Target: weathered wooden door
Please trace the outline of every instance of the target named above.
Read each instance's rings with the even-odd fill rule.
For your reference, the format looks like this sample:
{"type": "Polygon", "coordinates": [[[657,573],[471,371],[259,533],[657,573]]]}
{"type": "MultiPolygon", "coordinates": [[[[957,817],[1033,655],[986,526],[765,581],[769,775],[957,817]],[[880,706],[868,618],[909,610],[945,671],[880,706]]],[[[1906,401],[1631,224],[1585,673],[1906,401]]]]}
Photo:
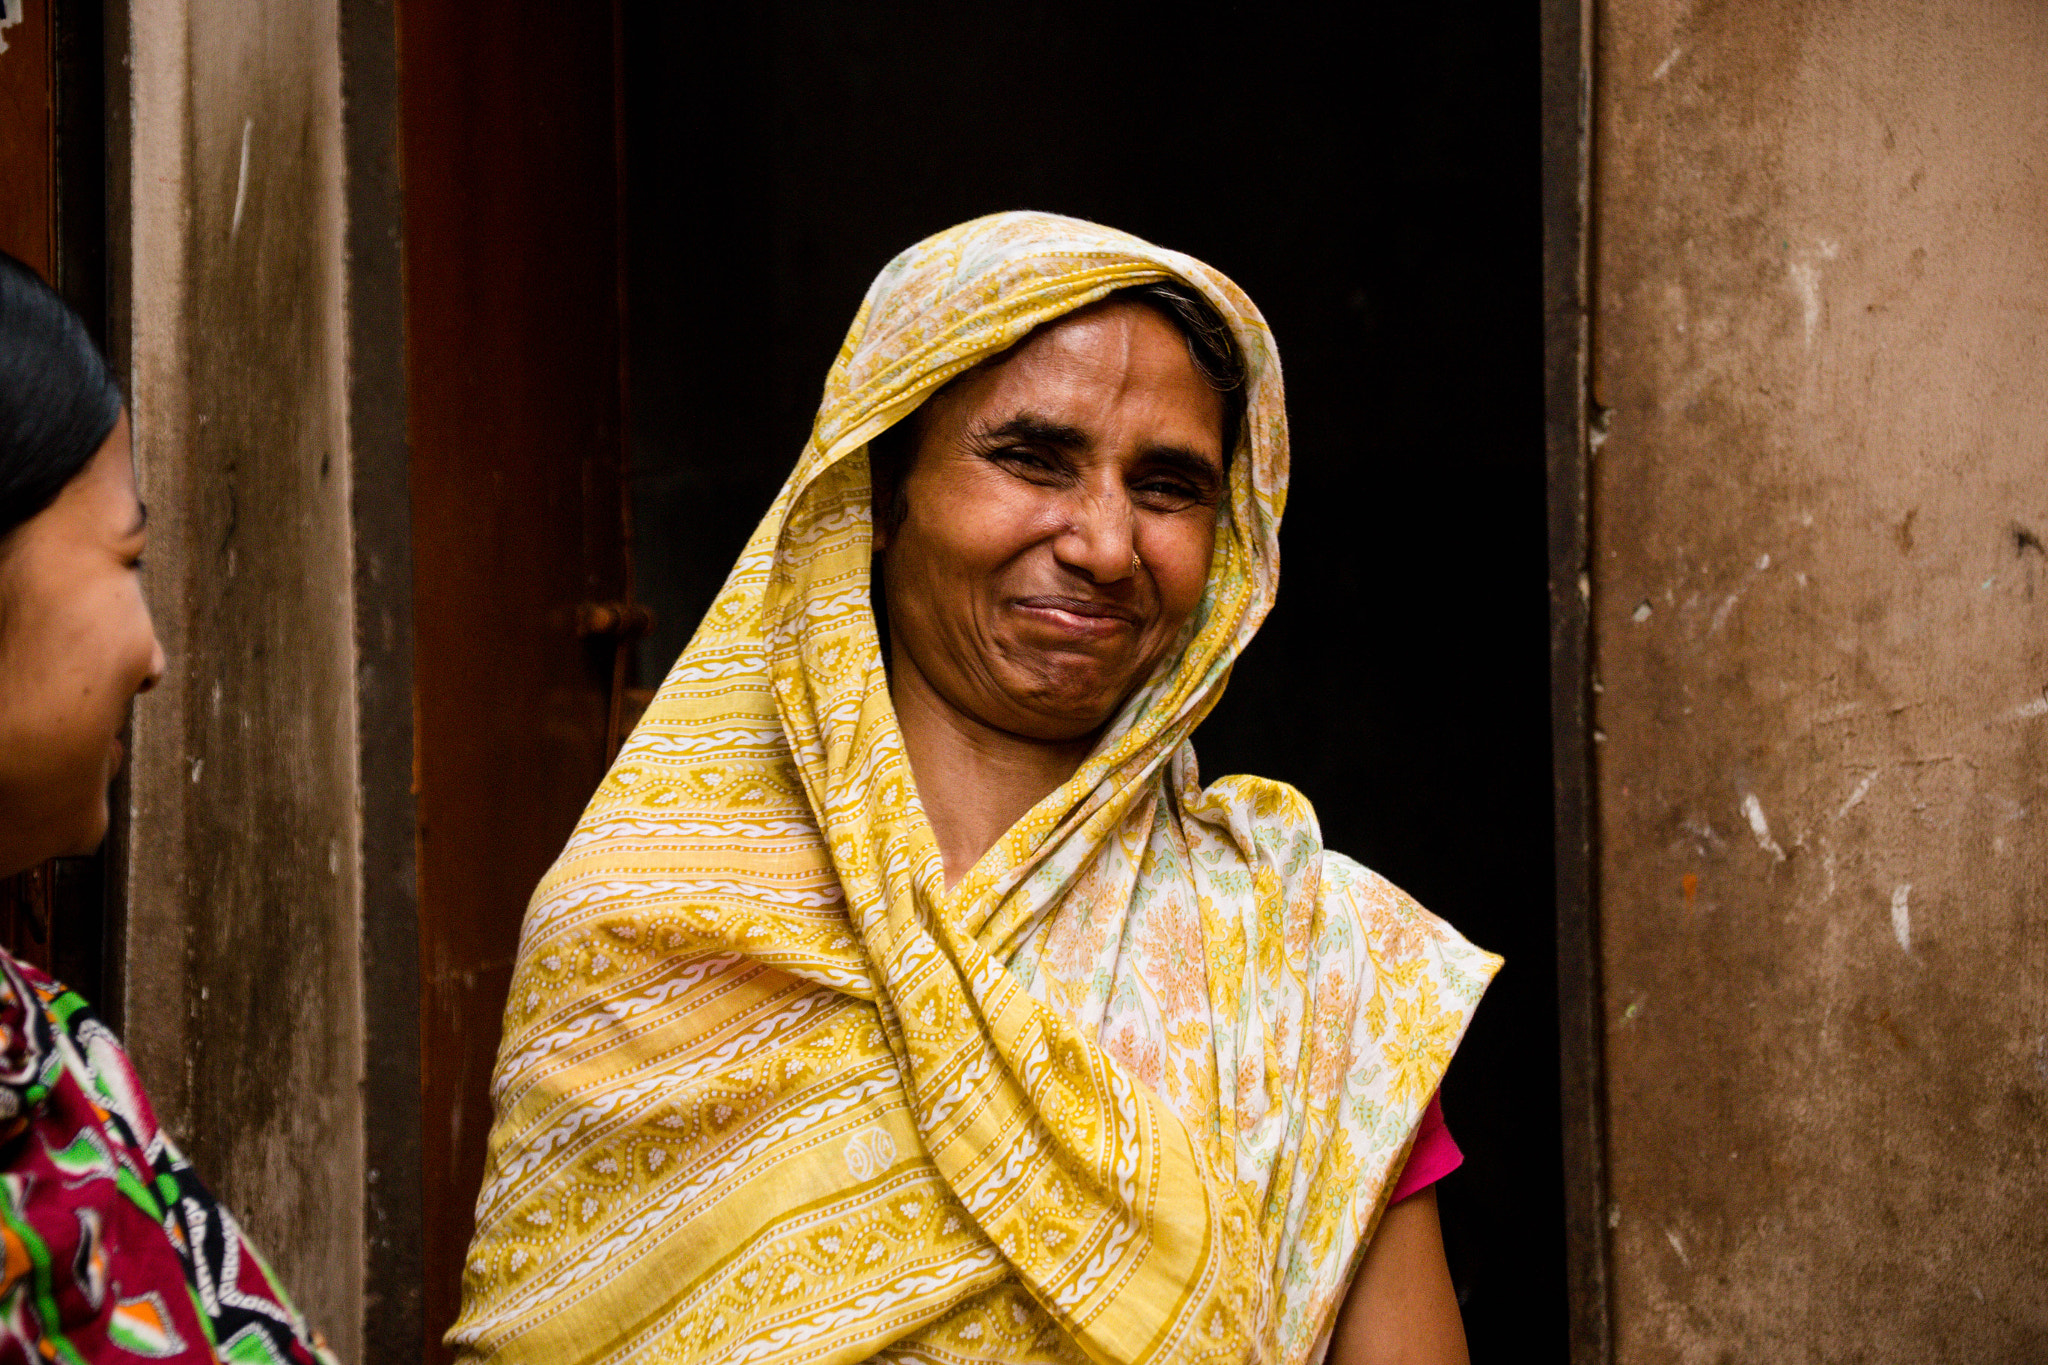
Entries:
{"type": "Polygon", "coordinates": [[[48,4],[29,4],[24,0],[0,0],[0,186],[0,247],[49,277],[55,259],[55,46],[48,4]]]}
{"type": "Polygon", "coordinates": [[[415,598],[421,981],[424,1308],[430,1360],[447,1358],[438,1338],[453,1320],[491,1114],[488,1087],[521,916],[528,898],[602,775],[614,740],[619,648],[589,607],[631,596],[622,484],[622,332],[620,303],[615,21],[612,6],[527,3],[480,7],[443,0],[403,0],[399,17],[415,598]]]}

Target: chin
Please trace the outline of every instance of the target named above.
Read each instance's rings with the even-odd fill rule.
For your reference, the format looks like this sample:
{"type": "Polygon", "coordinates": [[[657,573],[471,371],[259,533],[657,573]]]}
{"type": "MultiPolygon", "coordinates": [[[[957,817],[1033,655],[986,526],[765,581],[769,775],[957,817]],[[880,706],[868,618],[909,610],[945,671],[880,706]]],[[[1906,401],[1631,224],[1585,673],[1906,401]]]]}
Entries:
{"type": "Polygon", "coordinates": [[[1084,704],[1063,703],[1058,699],[1040,698],[1030,707],[1017,731],[1029,738],[1050,743],[1070,743],[1089,738],[1101,730],[1115,714],[1115,705],[1103,705],[1095,698],[1084,704]]]}
{"type": "Polygon", "coordinates": [[[53,856],[66,857],[86,856],[96,852],[104,841],[109,828],[110,818],[106,800],[103,795],[89,813],[79,821],[72,840],[53,856]]]}

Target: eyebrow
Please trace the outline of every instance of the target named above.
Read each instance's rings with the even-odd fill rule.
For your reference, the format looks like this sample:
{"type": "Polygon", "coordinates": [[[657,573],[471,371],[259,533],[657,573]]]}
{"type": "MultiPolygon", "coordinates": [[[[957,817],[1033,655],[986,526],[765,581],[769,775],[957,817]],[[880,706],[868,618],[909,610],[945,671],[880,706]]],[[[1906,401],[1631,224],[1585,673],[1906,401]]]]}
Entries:
{"type": "Polygon", "coordinates": [[[1072,450],[1084,448],[1090,443],[1087,434],[1081,429],[1070,424],[1056,422],[1038,415],[1027,412],[1017,415],[998,425],[983,429],[980,435],[986,440],[1008,439],[1029,441],[1061,449],[1072,450]]]}
{"type": "MultiPolygon", "coordinates": [[[[1027,441],[1063,450],[1079,450],[1091,443],[1087,433],[1078,427],[1025,411],[997,425],[983,429],[981,439],[990,441],[1005,440],[1027,441]]],[[[1177,445],[1148,446],[1141,454],[1141,461],[1166,465],[1187,476],[1215,485],[1222,479],[1222,472],[1218,462],[1192,449],[1177,445]]]]}
{"type": "Polygon", "coordinates": [[[1222,472],[1217,463],[1195,451],[1179,446],[1158,446],[1148,448],[1141,457],[1142,461],[1165,465],[1188,477],[1214,488],[1220,484],[1222,472]]]}

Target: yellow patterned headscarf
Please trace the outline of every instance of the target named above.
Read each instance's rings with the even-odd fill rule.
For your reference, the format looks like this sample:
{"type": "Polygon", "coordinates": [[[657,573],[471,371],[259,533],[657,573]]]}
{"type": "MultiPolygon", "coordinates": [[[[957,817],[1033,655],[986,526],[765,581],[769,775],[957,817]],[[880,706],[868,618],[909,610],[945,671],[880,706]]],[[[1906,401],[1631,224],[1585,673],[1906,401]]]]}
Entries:
{"type": "Polygon", "coordinates": [[[538,1365],[623,1361],[1301,1361],[1316,1351],[1393,1185],[1424,1107],[1498,964],[1373,874],[1324,848],[1310,804],[1287,785],[1241,776],[1201,787],[1189,741],[1273,599],[1288,450],[1279,360],[1263,318],[1235,285],[1200,262],[1109,229],[1052,215],[1008,212],[939,233],[893,260],[872,286],[830,373],[813,435],[783,489],[532,901],[523,929],[495,1080],[496,1118],[454,1343],[468,1358],[538,1365]],[[1166,278],[1193,285],[1231,325],[1248,365],[1247,413],[1204,597],[1167,664],[1126,704],[1074,777],[1021,820],[949,891],[896,725],[870,600],[871,525],[866,443],[955,375],[1117,288],[1166,278]]]}

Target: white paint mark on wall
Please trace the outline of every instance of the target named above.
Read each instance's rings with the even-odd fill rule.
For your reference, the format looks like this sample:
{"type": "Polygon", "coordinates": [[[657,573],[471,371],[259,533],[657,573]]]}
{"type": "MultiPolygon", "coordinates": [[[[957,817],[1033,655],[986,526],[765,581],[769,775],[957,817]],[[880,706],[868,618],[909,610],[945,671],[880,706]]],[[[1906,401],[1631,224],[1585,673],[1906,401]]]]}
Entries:
{"type": "Polygon", "coordinates": [[[238,178],[232,216],[230,237],[232,241],[237,235],[243,220],[249,175],[253,118],[245,118],[241,139],[238,178]]]}
{"type": "Polygon", "coordinates": [[[1686,1268],[1690,1269],[1690,1259],[1679,1237],[1674,1231],[1667,1229],[1665,1234],[1668,1241],[1686,1268]]]}
{"type": "Polygon", "coordinates": [[[1760,555],[1755,565],[1756,571],[1760,573],[1767,570],[1770,566],[1772,559],[1771,555],[1767,552],[1760,555]]]}
{"type": "Polygon", "coordinates": [[[200,782],[206,760],[202,757],[189,759],[189,774],[190,782],[195,785],[200,782]]]}
{"type": "Polygon", "coordinates": [[[1910,953],[1911,948],[1910,899],[1912,886],[1909,882],[1894,887],[1890,898],[1891,919],[1894,936],[1901,950],[1910,953]]]}
{"type": "Polygon", "coordinates": [[[1656,68],[1652,74],[1652,82],[1658,82],[1663,81],[1679,58],[1682,52],[1682,46],[1675,46],[1656,68]]]}
{"type": "Polygon", "coordinates": [[[1808,263],[1793,263],[1789,269],[1792,284],[1801,304],[1805,343],[1810,347],[1821,316],[1820,277],[1818,268],[1808,263]]]}
{"type": "Polygon", "coordinates": [[[1722,836],[1703,817],[1688,817],[1682,825],[1685,830],[1695,836],[1696,847],[1703,857],[1706,853],[1709,844],[1718,850],[1723,844],[1722,836]]]}
{"type": "MultiPolygon", "coordinates": [[[[1800,302],[1805,344],[1810,347],[1823,316],[1820,268],[1811,260],[1788,263],[1788,271],[1792,288],[1800,302]]],[[[1820,238],[1812,254],[1824,261],[1834,260],[1840,253],[1840,243],[1820,238]]],[[[1811,525],[1810,518],[1803,519],[1803,524],[1811,525]]]]}
{"type": "Polygon", "coordinates": [[[1649,600],[1644,600],[1634,609],[1631,618],[1634,623],[1640,624],[1648,620],[1653,613],[1653,608],[1649,600]]]}
{"type": "Polygon", "coordinates": [[[1874,770],[1863,778],[1854,789],[1850,795],[1834,814],[1834,820],[1838,821],[1862,802],[1879,774],[1874,770]]]}
{"type": "Polygon", "coordinates": [[[1771,854],[1778,861],[1784,861],[1787,856],[1772,836],[1766,816],[1759,800],[1754,793],[1748,793],[1743,797],[1742,810],[1760,847],[1771,854]]]}
{"type": "Polygon", "coordinates": [[[1729,594],[1717,608],[1712,616],[1709,626],[1709,634],[1720,630],[1728,616],[1741,597],[1741,592],[1729,594]]]}
{"type": "Polygon", "coordinates": [[[25,11],[21,0],[0,0],[0,54],[9,50],[5,37],[5,30],[22,21],[25,11]]]}
{"type": "Polygon", "coordinates": [[[2048,715],[2048,696],[2043,696],[2013,709],[2007,713],[2007,719],[2012,720],[2032,719],[2048,715]]]}

